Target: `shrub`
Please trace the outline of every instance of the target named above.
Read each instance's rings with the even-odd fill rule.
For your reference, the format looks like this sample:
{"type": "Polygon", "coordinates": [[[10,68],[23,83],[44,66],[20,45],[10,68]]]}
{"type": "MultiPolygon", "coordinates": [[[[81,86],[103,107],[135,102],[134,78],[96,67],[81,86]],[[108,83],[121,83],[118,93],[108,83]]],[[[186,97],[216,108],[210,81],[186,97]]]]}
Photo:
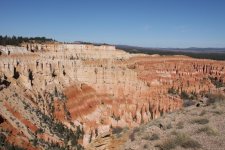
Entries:
{"type": "Polygon", "coordinates": [[[197,93],[195,92],[191,92],[190,96],[188,97],[192,100],[197,99],[197,93]]]}
{"type": "Polygon", "coordinates": [[[188,107],[196,104],[195,103],[193,100],[188,99],[184,99],[183,101],[183,105],[184,107],[188,107]]]}
{"type": "Polygon", "coordinates": [[[115,127],[117,128],[112,128],[112,133],[115,134],[120,134],[123,130],[123,128],[119,127],[115,127]]]}
{"type": "Polygon", "coordinates": [[[184,148],[201,148],[201,145],[196,141],[192,139],[187,135],[186,135],[183,133],[179,133],[177,134],[176,135],[176,136],[167,140],[162,143],[159,147],[164,150],[168,150],[176,148],[178,146],[180,146],[184,148]]]}
{"type": "Polygon", "coordinates": [[[120,119],[120,116],[113,115],[115,114],[113,113],[111,117],[117,121],[121,120],[120,119]]]}
{"type": "Polygon", "coordinates": [[[35,133],[38,134],[44,133],[44,130],[40,128],[38,130],[37,129],[35,133]]]}
{"type": "Polygon", "coordinates": [[[209,93],[205,96],[208,98],[207,101],[208,106],[209,104],[213,104],[217,102],[225,102],[225,96],[224,95],[220,93],[216,93],[212,94],[213,93],[209,93]]]}
{"type": "Polygon", "coordinates": [[[208,126],[206,126],[201,128],[196,132],[199,133],[203,132],[210,136],[213,135],[213,136],[217,135],[217,131],[214,129],[208,126]]]}
{"type": "Polygon", "coordinates": [[[133,131],[129,136],[130,140],[133,141],[135,140],[135,133],[140,131],[140,129],[138,128],[134,128],[133,131]]]}
{"type": "Polygon", "coordinates": [[[209,123],[209,120],[204,118],[198,118],[200,119],[196,119],[191,122],[193,123],[198,124],[202,124],[201,125],[209,123]]]}
{"type": "Polygon", "coordinates": [[[4,146],[5,140],[6,138],[4,134],[0,133],[0,147],[3,146],[4,146]]]}
{"type": "Polygon", "coordinates": [[[186,148],[201,148],[201,144],[200,144],[196,141],[192,139],[187,139],[189,140],[185,141],[181,144],[181,147],[186,148]]]}
{"type": "Polygon", "coordinates": [[[134,128],[133,132],[135,133],[140,131],[140,129],[136,127],[137,128],[134,128]]]}
{"type": "Polygon", "coordinates": [[[209,79],[210,79],[212,84],[217,88],[220,88],[225,86],[223,82],[217,79],[218,78],[209,77],[209,79]]]}
{"type": "Polygon", "coordinates": [[[206,114],[206,110],[202,110],[200,114],[198,115],[202,116],[206,114]]]}
{"type": "Polygon", "coordinates": [[[135,140],[135,136],[133,132],[129,135],[130,140],[133,141],[135,140]]]}
{"type": "Polygon", "coordinates": [[[38,142],[38,139],[36,137],[32,140],[32,144],[35,146],[37,146],[38,142]]]}
{"type": "Polygon", "coordinates": [[[146,143],[143,147],[144,149],[148,149],[148,145],[146,143]]]}
{"type": "Polygon", "coordinates": [[[223,113],[223,111],[219,110],[214,111],[212,112],[218,115],[222,115],[223,113]]]}
{"type": "Polygon", "coordinates": [[[174,129],[171,133],[171,135],[177,135],[179,133],[175,130],[174,129]]]}
{"type": "Polygon", "coordinates": [[[167,129],[171,129],[172,128],[172,124],[170,122],[166,127],[167,129]]]}
{"type": "Polygon", "coordinates": [[[152,136],[147,136],[143,138],[143,139],[152,141],[160,139],[159,135],[158,135],[154,133],[155,134],[150,135],[152,136]]]}
{"type": "Polygon", "coordinates": [[[169,88],[168,91],[169,94],[176,95],[178,94],[178,90],[177,90],[172,87],[173,88],[169,88]]]}
{"type": "Polygon", "coordinates": [[[184,123],[180,121],[181,122],[178,122],[176,126],[178,130],[179,129],[183,129],[184,127],[184,123]]]}
{"type": "Polygon", "coordinates": [[[182,91],[180,96],[182,100],[183,99],[189,99],[189,96],[187,92],[183,91],[182,91]]]}

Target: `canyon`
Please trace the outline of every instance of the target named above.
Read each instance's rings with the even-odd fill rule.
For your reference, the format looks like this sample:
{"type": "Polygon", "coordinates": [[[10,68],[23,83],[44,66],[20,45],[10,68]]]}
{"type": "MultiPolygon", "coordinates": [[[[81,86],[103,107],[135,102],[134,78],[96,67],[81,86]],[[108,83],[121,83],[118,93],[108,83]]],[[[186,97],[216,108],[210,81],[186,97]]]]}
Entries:
{"type": "Polygon", "coordinates": [[[90,143],[100,136],[110,134],[114,128],[118,127],[125,128],[125,127],[132,128],[151,121],[167,113],[179,110],[186,104],[181,95],[187,96],[191,99],[197,99],[207,93],[211,93],[221,91],[224,93],[225,77],[225,62],[206,59],[196,59],[180,55],[168,56],[137,54],[130,54],[111,45],[71,44],[53,42],[39,43],[23,43],[21,47],[11,46],[0,46],[0,67],[0,128],[5,140],[9,143],[27,149],[45,149],[56,146],[72,149],[82,149],[82,147],[88,147],[90,143]]]}

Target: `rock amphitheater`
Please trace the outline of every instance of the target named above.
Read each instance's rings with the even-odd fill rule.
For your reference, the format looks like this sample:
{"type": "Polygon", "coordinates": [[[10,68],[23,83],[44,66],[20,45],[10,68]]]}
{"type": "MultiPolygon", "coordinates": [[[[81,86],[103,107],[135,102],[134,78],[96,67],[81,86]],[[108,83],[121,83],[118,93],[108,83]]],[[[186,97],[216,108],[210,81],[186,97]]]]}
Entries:
{"type": "Polygon", "coordinates": [[[161,116],[165,113],[175,111],[183,107],[183,101],[179,96],[182,92],[186,92],[187,94],[200,96],[208,92],[218,91],[213,81],[225,83],[225,62],[202,59],[196,59],[185,56],[167,56],[136,54],[130,54],[122,50],[117,49],[113,46],[105,45],[65,44],[55,43],[36,44],[24,43],[23,47],[5,46],[1,46],[0,65],[0,128],[7,142],[27,149],[48,149],[49,143],[60,146],[67,146],[68,149],[79,149],[79,147],[73,147],[74,143],[83,147],[88,147],[91,142],[98,137],[104,135],[110,135],[112,128],[121,127],[126,127],[130,128],[139,126],[161,116]],[[57,133],[56,129],[60,125],[66,131],[70,131],[74,133],[80,131],[82,135],[76,137],[76,141],[70,140],[65,140],[64,134],[57,133]],[[170,89],[178,94],[171,94],[170,89]]]}

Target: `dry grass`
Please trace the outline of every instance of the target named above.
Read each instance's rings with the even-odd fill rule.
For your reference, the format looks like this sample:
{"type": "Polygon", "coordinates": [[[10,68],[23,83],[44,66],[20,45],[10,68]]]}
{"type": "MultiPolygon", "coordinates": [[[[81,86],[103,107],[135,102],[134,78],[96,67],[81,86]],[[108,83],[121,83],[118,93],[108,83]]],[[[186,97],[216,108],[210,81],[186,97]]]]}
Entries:
{"type": "Polygon", "coordinates": [[[208,126],[206,126],[201,128],[196,132],[198,133],[202,133],[203,132],[210,136],[216,136],[218,134],[216,129],[213,128],[208,126]]]}
{"type": "Polygon", "coordinates": [[[197,148],[201,148],[201,144],[200,144],[196,141],[192,139],[187,135],[183,133],[178,133],[175,137],[171,138],[170,138],[166,140],[160,145],[158,146],[163,150],[170,150],[176,148],[178,146],[180,146],[184,148],[191,148],[195,149],[197,148]]]}

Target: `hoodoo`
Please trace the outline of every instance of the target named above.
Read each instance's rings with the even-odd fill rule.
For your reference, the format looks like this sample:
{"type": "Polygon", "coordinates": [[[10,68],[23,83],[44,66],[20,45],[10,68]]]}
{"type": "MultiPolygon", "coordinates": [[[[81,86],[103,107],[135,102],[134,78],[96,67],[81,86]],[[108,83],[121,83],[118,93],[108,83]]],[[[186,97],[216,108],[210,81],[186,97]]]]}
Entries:
{"type": "Polygon", "coordinates": [[[181,98],[185,96],[197,98],[205,93],[216,91],[221,87],[217,86],[225,84],[225,62],[202,59],[196,59],[185,56],[167,56],[136,54],[129,54],[110,45],[102,45],[98,46],[89,44],[66,44],[54,42],[48,43],[22,43],[23,47],[3,46],[0,47],[0,114],[1,126],[4,131],[11,131],[5,140],[18,146],[30,149],[46,149],[49,147],[65,146],[78,148],[85,147],[98,136],[111,132],[113,128],[120,127],[135,127],[159,117],[166,113],[178,110],[185,104],[181,98]]]}

